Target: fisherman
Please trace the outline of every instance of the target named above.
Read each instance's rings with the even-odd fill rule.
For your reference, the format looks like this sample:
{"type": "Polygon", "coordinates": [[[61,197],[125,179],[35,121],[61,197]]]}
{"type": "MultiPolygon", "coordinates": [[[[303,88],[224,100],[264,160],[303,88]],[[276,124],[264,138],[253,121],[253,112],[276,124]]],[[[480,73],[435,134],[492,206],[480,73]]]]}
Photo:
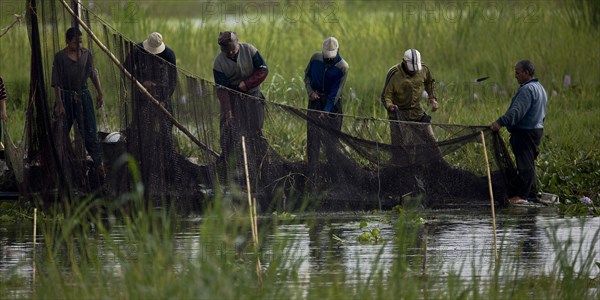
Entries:
{"type": "Polygon", "coordinates": [[[173,123],[165,114],[160,105],[170,113],[173,114],[171,97],[176,88],[178,79],[175,52],[165,44],[162,34],[158,32],[151,32],[144,41],[133,45],[125,60],[124,66],[131,74],[137,80],[141,83],[154,100],[149,97],[132,83],[133,94],[132,109],[133,120],[127,134],[129,151],[137,158],[141,171],[142,181],[146,188],[144,192],[148,195],[160,195],[171,189],[173,185],[177,184],[177,175],[180,171],[174,163],[176,150],[172,131],[173,123]],[[156,99],[157,103],[153,103],[156,99]]]}
{"type": "MultiPolygon", "coordinates": [[[[426,113],[421,104],[422,94],[423,86],[428,98],[428,102],[431,107],[431,111],[435,112],[439,107],[434,89],[434,80],[427,65],[421,62],[421,55],[419,51],[415,49],[409,49],[404,52],[402,62],[390,68],[387,74],[383,90],[381,96],[381,100],[388,113],[390,123],[391,141],[392,145],[403,147],[410,145],[435,143],[431,126],[423,126],[412,124],[399,124],[395,121],[406,121],[422,123],[431,123],[431,116],[426,113]]],[[[407,157],[398,157],[402,154],[395,153],[394,161],[400,164],[404,164],[413,161],[416,149],[412,149],[410,154],[411,158],[407,157]]]]}
{"type": "Polygon", "coordinates": [[[74,121],[77,120],[77,127],[85,141],[85,148],[92,159],[99,178],[104,178],[105,174],[101,148],[97,136],[97,123],[91,94],[87,86],[87,80],[91,79],[97,92],[96,109],[103,107],[103,96],[98,73],[94,66],[91,52],[87,49],[82,47],[82,33],[77,27],[71,27],[66,32],[66,38],[67,46],[55,54],[52,69],[52,85],[56,96],[55,109],[56,114],[61,119],[66,117],[65,132],[67,139],[74,121]]]}
{"type": "MultiPolygon", "coordinates": [[[[248,157],[258,157],[266,151],[265,145],[267,145],[262,133],[262,129],[264,121],[265,99],[259,86],[266,78],[269,71],[266,63],[256,47],[248,43],[240,43],[237,34],[231,31],[225,31],[219,33],[218,42],[221,52],[215,57],[213,71],[217,96],[220,103],[220,137],[221,155],[219,161],[222,167],[228,165],[233,156],[238,156],[238,163],[242,162],[241,156],[241,137],[245,136],[248,147],[248,157]]],[[[249,161],[250,172],[254,173],[257,169],[254,161],[249,161]]]]}
{"type": "Polygon", "coordinates": [[[314,168],[318,163],[321,144],[325,146],[326,154],[331,163],[333,156],[339,152],[339,140],[335,135],[327,134],[327,128],[338,131],[341,130],[342,122],[342,95],[348,72],[349,64],[339,55],[339,45],[338,40],[334,37],[330,37],[324,40],[322,51],[315,52],[311,57],[309,62],[305,70],[305,75],[304,80],[308,98],[307,147],[307,155],[308,165],[310,169],[309,174],[313,176],[314,168]]]}
{"type": "Polygon", "coordinates": [[[515,94],[507,111],[489,126],[493,131],[498,132],[501,127],[506,127],[510,134],[510,142],[516,161],[518,176],[521,180],[522,184],[515,195],[509,199],[509,204],[526,204],[529,199],[537,199],[537,181],[535,167],[535,162],[539,153],[539,147],[543,134],[544,122],[546,114],[546,106],[548,100],[546,90],[535,76],[535,68],[532,62],[528,60],[521,60],[514,65],[515,77],[520,86],[515,94]]]}

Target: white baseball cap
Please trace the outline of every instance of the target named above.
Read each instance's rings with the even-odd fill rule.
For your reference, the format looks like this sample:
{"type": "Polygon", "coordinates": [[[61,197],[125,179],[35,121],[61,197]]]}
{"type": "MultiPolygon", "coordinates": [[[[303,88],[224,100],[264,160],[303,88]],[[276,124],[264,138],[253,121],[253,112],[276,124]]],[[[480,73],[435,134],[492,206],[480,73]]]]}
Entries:
{"type": "Polygon", "coordinates": [[[324,58],[334,58],[336,57],[338,52],[339,46],[338,40],[334,37],[330,37],[323,41],[323,54],[324,58]]]}

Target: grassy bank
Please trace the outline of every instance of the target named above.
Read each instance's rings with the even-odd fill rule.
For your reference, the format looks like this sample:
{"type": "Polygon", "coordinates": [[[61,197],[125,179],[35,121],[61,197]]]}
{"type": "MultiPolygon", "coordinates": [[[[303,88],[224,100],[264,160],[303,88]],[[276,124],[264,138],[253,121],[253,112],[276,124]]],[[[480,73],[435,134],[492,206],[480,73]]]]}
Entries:
{"type": "MultiPolygon", "coordinates": [[[[311,53],[319,50],[323,38],[332,35],[340,40],[340,54],[349,62],[350,70],[345,92],[346,113],[363,116],[385,117],[385,113],[378,99],[388,68],[398,62],[404,50],[413,47],[419,49],[437,81],[440,110],[433,114],[433,122],[476,125],[488,124],[504,112],[518,86],[513,76],[513,63],[525,57],[537,64],[537,74],[550,96],[541,160],[537,161],[543,190],[575,198],[582,196],[598,197],[600,182],[599,154],[600,132],[594,129],[600,109],[596,102],[600,92],[599,5],[597,1],[544,1],[500,2],[476,1],[460,4],[437,1],[347,1],[244,2],[240,1],[204,2],[158,0],[154,1],[94,1],[95,10],[117,29],[132,39],[142,41],[151,31],[161,31],[168,45],[176,52],[179,66],[203,78],[212,79],[212,62],[218,51],[216,40],[219,31],[236,30],[241,40],[252,43],[259,49],[269,66],[271,74],[263,85],[268,100],[305,107],[306,101],[302,82],[303,72],[311,53]],[[473,84],[474,78],[490,76],[489,80],[473,84]]],[[[2,49],[0,53],[1,73],[7,83],[11,98],[9,104],[11,133],[17,137],[22,134],[23,114],[28,93],[29,57],[26,27],[23,23],[0,38],[2,49]]],[[[0,26],[5,26],[12,22],[12,13],[22,13],[25,1],[2,1],[3,7],[0,26]]]]}

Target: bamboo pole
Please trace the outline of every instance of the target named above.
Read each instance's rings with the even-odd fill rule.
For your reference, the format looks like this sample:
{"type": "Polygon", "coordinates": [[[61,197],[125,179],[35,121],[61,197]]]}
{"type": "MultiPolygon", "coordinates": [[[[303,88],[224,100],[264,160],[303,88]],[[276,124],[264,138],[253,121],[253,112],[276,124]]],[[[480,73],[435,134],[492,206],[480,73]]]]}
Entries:
{"type": "Polygon", "coordinates": [[[36,272],[36,263],[35,265],[36,257],[36,248],[37,228],[37,208],[34,208],[34,214],[33,221],[34,219],[33,226],[33,240],[32,261],[32,287],[35,292],[36,272]]]}
{"type": "Polygon", "coordinates": [[[255,201],[253,205],[251,194],[251,189],[249,175],[247,155],[245,139],[243,135],[241,138],[243,153],[246,182],[248,199],[248,206],[250,217],[251,228],[252,236],[254,247],[255,252],[257,256],[256,268],[256,272],[260,282],[261,280],[261,267],[260,260],[258,256],[258,237],[256,217],[255,201]]]}
{"type": "Polygon", "coordinates": [[[254,227],[255,235],[254,241],[257,246],[258,244],[258,234],[257,215],[256,206],[257,208],[256,202],[256,198],[253,198],[253,203],[252,208],[253,218],[254,224],[253,222],[254,227]]]}
{"type": "Polygon", "coordinates": [[[242,143],[243,155],[244,161],[245,175],[247,190],[247,196],[249,212],[251,228],[252,229],[252,233],[253,243],[255,239],[255,232],[253,208],[251,193],[251,187],[250,183],[248,165],[247,158],[247,154],[245,141],[245,137],[243,135],[241,138],[242,143]]]}
{"type": "Polygon", "coordinates": [[[221,156],[217,152],[211,149],[200,141],[188,130],[175,119],[167,109],[146,90],[144,86],[127,71],[121,63],[99,39],[95,35],[87,25],[79,18],[64,0],[60,0],[63,5],[72,16],[76,18],[81,27],[87,32],[94,41],[109,57],[112,62],[119,67],[119,68],[126,76],[128,78],[135,82],[136,87],[164,114],[174,125],[193,141],[197,145],[202,149],[206,151],[210,154],[216,157],[221,156]]]}
{"type": "Polygon", "coordinates": [[[493,192],[490,169],[486,146],[485,139],[483,131],[480,131],[482,143],[483,144],[484,154],[486,165],[487,174],[489,191],[490,195],[491,205],[492,216],[493,230],[493,245],[495,257],[495,260],[498,261],[497,241],[496,234],[495,208],[493,192]]]}

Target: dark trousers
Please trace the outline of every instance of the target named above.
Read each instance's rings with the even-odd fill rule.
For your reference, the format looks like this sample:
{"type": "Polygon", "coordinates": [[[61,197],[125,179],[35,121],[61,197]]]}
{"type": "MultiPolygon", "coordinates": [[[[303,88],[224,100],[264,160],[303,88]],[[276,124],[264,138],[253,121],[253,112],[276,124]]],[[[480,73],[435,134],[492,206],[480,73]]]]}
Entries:
{"type": "MultiPolygon", "coordinates": [[[[2,142],[4,138],[3,137],[3,123],[1,119],[0,120],[0,142],[2,142]]],[[[1,114],[1,110],[0,112],[1,114]]]]}
{"type": "Polygon", "coordinates": [[[522,182],[522,184],[518,191],[517,196],[525,199],[537,197],[537,179],[535,169],[535,161],[539,153],[539,147],[543,133],[543,129],[524,130],[516,129],[511,132],[510,139],[510,143],[515,156],[518,174],[522,182]]]}
{"type": "Polygon", "coordinates": [[[390,117],[390,126],[391,144],[396,147],[390,162],[398,166],[403,166],[415,164],[419,165],[428,164],[439,162],[443,160],[440,150],[437,146],[437,142],[433,133],[433,129],[430,124],[431,122],[431,117],[425,113],[419,120],[409,120],[404,111],[397,111],[395,117],[390,117]],[[400,122],[394,121],[410,121],[416,123],[400,122]]]}
{"type": "MultiPolygon", "coordinates": [[[[132,108],[133,118],[131,129],[128,138],[128,144],[129,150],[136,158],[140,167],[142,182],[144,183],[146,195],[160,195],[168,191],[173,191],[172,185],[176,183],[180,170],[175,163],[175,155],[176,151],[173,134],[173,123],[164,113],[159,107],[158,104],[141,92],[137,91],[133,100],[133,104],[132,108]]],[[[166,108],[169,113],[173,114],[173,111],[169,95],[167,90],[154,87],[149,91],[158,102],[166,108]]]]}
{"type": "Polygon", "coordinates": [[[321,99],[317,100],[309,100],[308,108],[312,110],[307,113],[307,156],[309,171],[309,176],[312,176],[319,161],[321,145],[323,145],[327,159],[330,164],[340,163],[341,156],[339,139],[334,132],[340,131],[343,120],[342,115],[337,115],[343,113],[342,108],[343,98],[338,98],[332,110],[332,114],[322,112],[327,103],[327,95],[323,93],[319,93],[321,99]]]}
{"type": "Polygon", "coordinates": [[[333,162],[333,160],[339,152],[339,138],[328,130],[340,131],[342,124],[342,115],[330,115],[320,112],[310,111],[308,112],[307,135],[307,156],[309,167],[315,167],[318,163],[321,146],[323,144],[328,161],[333,162]]]}
{"type": "Polygon", "coordinates": [[[255,178],[259,167],[257,159],[266,153],[267,149],[265,141],[262,132],[265,109],[264,96],[259,89],[249,96],[230,93],[231,108],[233,116],[232,124],[227,125],[225,116],[221,114],[220,121],[220,139],[221,155],[218,164],[221,164],[222,176],[224,180],[228,181],[235,178],[231,177],[233,169],[244,170],[241,137],[244,136],[247,150],[248,163],[248,167],[251,178],[255,178]]]}
{"type": "Polygon", "coordinates": [[[64,105],[66,118],[66,124],[65,128],[67,136],[68,136],[74,122],[78,122],[76,128],[84,139],[86,150],[93,160],[95,165],[98,166],[102,163],[102,154],[100,146],[98,142],[97,133],[97,126],[94,106],[90,92],[85,88],[81,93],[81,94],[66,90],[63,90],[62,97],[64,105]]]}

